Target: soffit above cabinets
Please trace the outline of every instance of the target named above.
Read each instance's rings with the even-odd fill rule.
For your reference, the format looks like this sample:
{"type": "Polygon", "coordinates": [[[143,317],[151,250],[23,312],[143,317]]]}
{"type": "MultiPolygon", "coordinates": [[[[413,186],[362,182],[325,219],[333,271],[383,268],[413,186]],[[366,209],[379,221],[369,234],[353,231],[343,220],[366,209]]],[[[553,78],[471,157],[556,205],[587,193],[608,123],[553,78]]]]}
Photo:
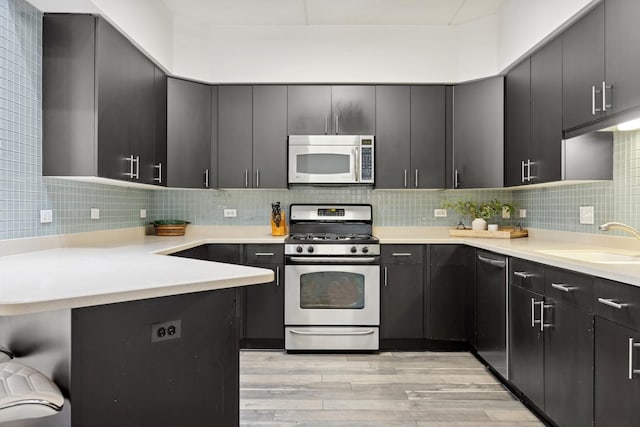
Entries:
{"type": "Polygon", "coordinates": [[[163,0],[165,4],[172,14],[184,16],[190,19],[212,25],[458,25],[495,14],[505,0],[163,0]]]}

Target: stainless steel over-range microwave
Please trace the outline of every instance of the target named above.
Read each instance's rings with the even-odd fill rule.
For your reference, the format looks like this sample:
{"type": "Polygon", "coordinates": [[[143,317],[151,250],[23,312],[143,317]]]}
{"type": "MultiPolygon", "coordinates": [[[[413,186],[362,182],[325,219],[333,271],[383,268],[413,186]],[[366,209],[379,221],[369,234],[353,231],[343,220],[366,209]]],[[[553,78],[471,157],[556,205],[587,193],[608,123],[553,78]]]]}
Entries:
{"type": "Polygon", "coordinates": [[[350,135],[290,135],[288,141],[288,184],[340,184],[344,185],[353,184],[374,184],[374,169],[375,149],[374,136],[350,135]]]}

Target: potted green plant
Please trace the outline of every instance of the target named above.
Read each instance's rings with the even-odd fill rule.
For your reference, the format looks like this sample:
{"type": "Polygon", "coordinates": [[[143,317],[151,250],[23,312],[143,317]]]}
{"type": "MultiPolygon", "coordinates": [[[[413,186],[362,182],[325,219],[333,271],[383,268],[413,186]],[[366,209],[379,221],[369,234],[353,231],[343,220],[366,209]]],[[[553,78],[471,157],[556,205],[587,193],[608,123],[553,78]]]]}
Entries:
{"type": "Polygon", "coordinates": [[[493,199],[488,202],[484,203],[480,206],[478,214],[484,220],[489,223],[488,228],[491,231],[498,231],[498,223],[490,223],[492,219],[501,215],[506,209],[511,214],[514,209],[512,203],[505,203],[500,201],[496,199],[493,199]]]}
{"type": "MultiPolygon", "coordinates": [[[[513,204],[502,202],[496,199],[481,203],[471,200],[458,200],[456,201],[445,199],[441,202],[441,207],[445,209],[452,209],[459,213],[462,217],[457,228],[465,228],[463,221],[465,217],[472,217],[471,228],[475,230],[483,230],[487,229],[487,221],[497,216],[502,214],[503,210],[507,209],[511,214],[514,210],[513,204]]],[[[497,224],[492,224],[492,229],[497,229],[497,224]]]]}

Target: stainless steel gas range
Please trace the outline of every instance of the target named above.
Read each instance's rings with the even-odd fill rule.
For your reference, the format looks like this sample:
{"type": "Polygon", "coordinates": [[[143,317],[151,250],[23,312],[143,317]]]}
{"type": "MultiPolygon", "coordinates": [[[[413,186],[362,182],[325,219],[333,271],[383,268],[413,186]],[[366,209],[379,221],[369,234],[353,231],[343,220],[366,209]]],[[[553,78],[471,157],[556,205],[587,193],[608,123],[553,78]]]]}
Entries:
{"type": "Polygon", "coordinates": [[[378,240],[372,234],[372,205],[356,204],[333,205],[321,204],[291,204],[290,209],[290,235],[285,241],[285,350],[379,350],[380,301],[380,248],[378,240]]]}

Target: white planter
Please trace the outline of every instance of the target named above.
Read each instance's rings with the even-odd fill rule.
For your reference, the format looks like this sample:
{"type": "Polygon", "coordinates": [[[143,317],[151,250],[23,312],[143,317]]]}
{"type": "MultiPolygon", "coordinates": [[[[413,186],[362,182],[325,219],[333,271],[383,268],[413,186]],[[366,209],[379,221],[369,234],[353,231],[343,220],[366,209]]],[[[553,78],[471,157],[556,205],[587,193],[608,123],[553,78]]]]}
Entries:
{"type": "Polygon", "coordinates": [[[487,221],[482,218],[477,218],[472,221],[472,230],[487,230],[487,221]]]}
{"type": "Polygon", "coordinates": [[[498,231],[498,224],[488,224],[488,230],[491,231],[498,231]]]}

